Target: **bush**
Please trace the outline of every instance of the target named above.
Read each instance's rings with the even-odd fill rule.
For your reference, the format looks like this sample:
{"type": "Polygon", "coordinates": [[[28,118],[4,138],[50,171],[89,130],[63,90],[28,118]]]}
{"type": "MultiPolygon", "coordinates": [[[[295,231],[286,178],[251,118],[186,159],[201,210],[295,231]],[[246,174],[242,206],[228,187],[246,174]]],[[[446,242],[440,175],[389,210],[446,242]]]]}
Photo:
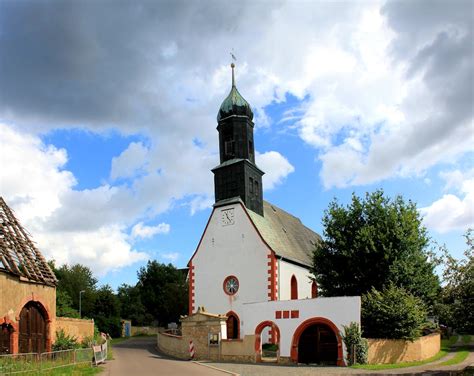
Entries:
{"type": "Polygon", "coordinates": [[[426,318],[426,309],[422,301],[409,293],[404,289],[391,285],[379,292],[374,288],[369,292],[362,296],[362,325],[364,332],[370,338],[406,339],[413,340],[420,337],[422,328],[426,318]]]}
{"type": "Polygon", "coordinates": [[[122,327],[120,317],[111,317],[97,316],[93,319],[95,319],[95,323],[100,331],[110,335],[113,338],[117,338],[121,336],[122,327]]]}
{"type": "Polygon", "coordinates": [[[80,347],[76,337],[69,335],[65,334],[64,330],[60,329],[59,331],[56,331],[56,340],[52,347],[53,351],[67,350],[71,349],[75,349],[80,347]]]}
{"type": "Polygon", "coordinates": [[[366,364],[368,359],[368,343],[366,339],[362,338],[362,333],[358,324],[352,321],[349,326],[343,326],[344,330],[344,334],[342,336],[347,352],[347,361],[348,365],[359,364],[366,364]],[[355,357],[352,356],[352,350],[353,346],[355,350],[355,357]]]}

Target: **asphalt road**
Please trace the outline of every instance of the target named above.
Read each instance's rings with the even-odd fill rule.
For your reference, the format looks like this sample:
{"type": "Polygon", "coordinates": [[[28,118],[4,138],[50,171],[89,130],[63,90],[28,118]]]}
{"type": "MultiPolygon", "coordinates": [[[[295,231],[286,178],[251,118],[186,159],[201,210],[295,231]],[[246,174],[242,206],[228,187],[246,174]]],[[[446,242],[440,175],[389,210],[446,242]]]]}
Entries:
{"type": "Polygon", "coordinates": [[[114,360],[108,361],[105,367],[105,371],[100,375],[123,376],[135,376],[158,375],[162,376],[175,375],[184,376],[188,375],[205,376],[222,376],[227,374],[192,362],[171,359],[161,354],[155,349],[156,341],[156,337],[143,337],[141,338],[133,338],[117,344],[113,346],[113,354],[114,360]]]}

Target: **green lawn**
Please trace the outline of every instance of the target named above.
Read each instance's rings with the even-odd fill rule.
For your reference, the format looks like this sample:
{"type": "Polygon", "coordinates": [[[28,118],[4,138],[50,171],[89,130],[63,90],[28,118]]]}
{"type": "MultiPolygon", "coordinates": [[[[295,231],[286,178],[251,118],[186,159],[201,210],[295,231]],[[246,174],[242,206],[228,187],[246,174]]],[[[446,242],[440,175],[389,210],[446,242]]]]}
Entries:
{"type": "MultiPolygon", "coordinates": [[[[422,361],[407,362],[390,364],[376,364],[372,365],[368,364],[362,365],[356,365],[350,367],[360,369],[374,370],[393,369],[410,367],[422,365],[436,361],[446,356],[450,349],[453,344],[457,342],[459,336],[453,336],[448,339],[443,339],[441,342],[441,350],[437,354],[432,357],[422,361]]],[[[461,361],[465,359],[464,357],[461,361]]],[[[456,362],[452,364],[457,364],[456,362]]]]}
{"type": "Polygon", "coordinates": [[[69,366],[63,367],[55,369],[42,371],[36,371],[21,373],[21,375],[28,376],[35,376],[39,375],[44,376],[90,376],[98,374],[103,370],[98,367],[95,367],[88,364],[81,364],[83,365],[69,366]]]}
{"type": "Polygon", "coordinates": [[[469,350],[463,347],[459,347],[456,351],[455,356],[449,360],[446,361],[439,364],[439,365],[444,366],[448,366],[458,364],[462,362],[466,359],[469,354],[469,350]]]}

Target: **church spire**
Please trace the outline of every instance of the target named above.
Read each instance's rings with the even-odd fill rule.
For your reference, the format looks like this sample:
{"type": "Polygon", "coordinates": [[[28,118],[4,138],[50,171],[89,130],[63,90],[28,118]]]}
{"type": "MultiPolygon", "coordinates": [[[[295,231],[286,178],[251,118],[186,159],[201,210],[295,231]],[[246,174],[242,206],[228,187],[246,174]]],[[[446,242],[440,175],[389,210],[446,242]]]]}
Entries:
{"type": "Polygon", "coordinates": [[[255,165],[255,153],[253,133],[253,113],[249,104],[241,95],[237,89],[235,82],[235,65],[232,61],[231,65],[232,75],[232,86],[230,92],[221,105],[217,117],[218,124],[217,129],[219,133],[220,165],[212,170],[214,174],[216,204],[224,200],[240,197],[247,208],[263,216],[262,177],[264,173],[255,165]]]}

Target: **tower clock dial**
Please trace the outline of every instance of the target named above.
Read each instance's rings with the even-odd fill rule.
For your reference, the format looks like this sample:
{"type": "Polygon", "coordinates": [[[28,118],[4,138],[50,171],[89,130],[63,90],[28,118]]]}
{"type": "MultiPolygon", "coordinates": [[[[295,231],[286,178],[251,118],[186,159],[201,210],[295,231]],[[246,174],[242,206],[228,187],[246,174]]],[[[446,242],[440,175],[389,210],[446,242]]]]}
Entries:
{"type": "Polygon", "coordinates": [[[223,226],[232,225],[235,223],[235,216],[234,209],[232,208],[230,209],[222,210],[221,215],[221,222],[223,226]]]}

